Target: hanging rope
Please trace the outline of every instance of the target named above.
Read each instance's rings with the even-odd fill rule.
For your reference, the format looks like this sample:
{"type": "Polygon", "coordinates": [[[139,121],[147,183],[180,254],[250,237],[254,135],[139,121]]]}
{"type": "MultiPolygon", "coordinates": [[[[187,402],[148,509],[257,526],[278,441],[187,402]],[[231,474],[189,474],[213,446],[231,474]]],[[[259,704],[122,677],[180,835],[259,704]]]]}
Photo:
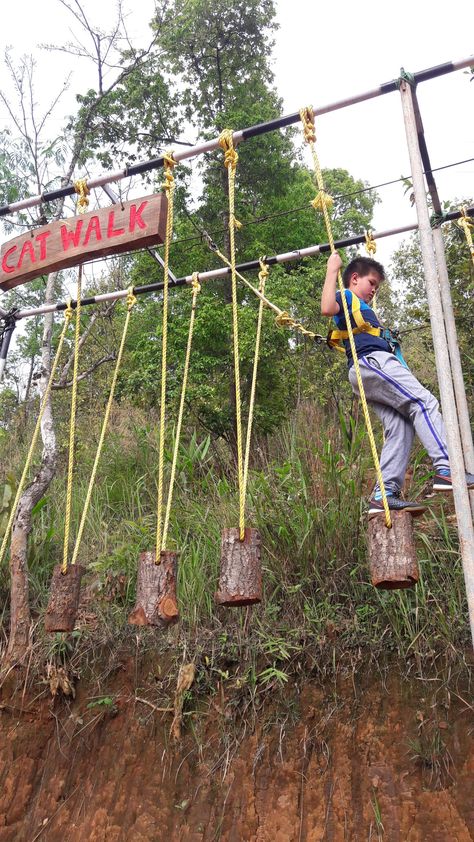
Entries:
{"type": "Polygon", "coordinates": [[[169,254],[173,230],[175,181],[173,171],[176,164],[171,152],[164,154],[165,169],[163,189],[168,198],[164,258],[163,316],[162,321],[162,355],[161,378],[160,429],[158,479],[157,527],[155,563],[159,564],[161,560],[163,505],[164,467],[165,429],[166,421],[166,389],[167,367],[167,341],[168,307],[169,267],[169,254]]]}
{"type": "Polygon", "coordinates": [[[189,327],[181,393],[172,462],[171,472],[166,510],[162,538],[161,549],[166,551],[166,546],[173,494],[180,437],[182,424],[190,361],[197,300],[197,296],[201,289],[199,281],[199,276],[196,271],[192,276],[192,297],[191,314],[189,327]]]}
{"type": "MultiPolygon", "coordinates": [[[[256,336],[254,356],[253,370],[250,395],[244,464],[243,475],[243,491],[245,500],[248,480],[248,470],[253,419],[258,367],[264,302],[260,297],[257,321],[256,336]]],[[[264,257],[258,260],[260,264],[259,281],[259,291],[262,296],[264,295],[266,282],[269,274],[269,270],[264,257]]]]}
{"type": "Polygon", "coordinates": [[[80,333],[80,320],[81,304],[82,282],[82,266],[79,266],[76,293],[75,325],[74,348],[74,356],[72,386],[70,420],[68,466],[66,498],[64,539],[63,554],[62,573],[66,574],[68,565],[69,541],[72,505],[72,491],[74,467],[75,435],[77,403],[78,379],[78,372],[80,333]]]}
{"type": "MultiPolygon", "coordinates": [[[[283,311],[248,281],[240,272],[236,270],[236,275],[253,293],[257,297],[270,309],[277,314],[275,320],[275,324],[281,327],[287,327],[295,330],[299,332],[304,336],[313,340],[319,343],[326,343],[326,337],[309,330],[300,322],[289,315],[287,311],[283,311]]],[[[231,267],[231,263],[227,257],[219,250],[215,244],[207,243],[211,249],[227,266],[231,267]]]]}
{"type": "Polygon", "coordinates": [[[110,390],[95,459],[92,470],[77,536],[71,560],[71,564],[75,564],[77,560],[78,555],[91,498],[98,466],[105,438],[114,397],[115,390],[121,363],[131,315],[132,308],[136,303],[136,299],[133,293],[133,287],[129,287],[126,300],[127,304],[127,313],[125,321],[110,390]]]}
{"type": "Polygon", "coordinates": [[[50,395],[65,336],[70,322],[73,315],[70,298],[64,313],[64,323],[63,327],[49,377],[40,407],[39,413],[28,454],[12,507],[0,549],[0,564],[2,563],[8,543],[10,533],[19,502],[23,492],[27,476],[31,463],[40,430],[43,417],[50,395]]]}
{"type": "Polygon", "coordinates": [[[471,230],[474,226],[472,221],[470,217],[468,216],[466,208],[463,205],[460,209],[461,215],[460,219],[458,220],[458,224],[464,231],[467,243],[470,251],[471,259],[474,266],[474,247],[472,235],[471,230]]]}
{"type": "MultiPolygon", "coordinates": [[[[338,271],[338,283],[353,361],[371,449],[378,483],[380,489],[385,515],[386,528],[391,528],[392,523],[375,440],[361,375],[346,297],[341,272],[338,271]]],[[[307,107],[300,110],[300,115],[303,126],[304,140],[309,144],[313,160],[318,193],[314,201],[323,213],[331,253],[335,252],[335,248],[329,211],[333,199],[325,192],[324,182],[318,157],[315,147],[316,136],[314,126],[314,113],[312,107],[307,107]]]]}
{"type": "Polygon", "coordinates": [[[237,281],[235,243],[235,228],[240,226],[235,217],[235,181],[238,156],[233,144],[233,133],[229,128],[220,133],[219,144],[224,151],[224,165],[227,169],[228,175],[229,209],[229,229],[230,261],[232,284],[232,310],[233,332],[234,366],[236,413],[237,461],[239,501],[239,520],[240,540],[243,541],[245,536],[245,505],[243,481],[243,463],[240,382],[239,357],[238,315],[237,298],[237,281]]]}

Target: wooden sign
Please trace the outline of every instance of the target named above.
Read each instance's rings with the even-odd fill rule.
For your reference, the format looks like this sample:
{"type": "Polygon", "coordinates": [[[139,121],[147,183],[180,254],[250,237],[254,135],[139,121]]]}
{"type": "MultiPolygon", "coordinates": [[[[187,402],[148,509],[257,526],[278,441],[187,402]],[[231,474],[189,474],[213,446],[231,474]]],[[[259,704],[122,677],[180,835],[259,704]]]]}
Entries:
{"type": "Polygon", "coordinates": [[[166,227],[167,197],[160,193],[66,219],[57,221],[10,240],[2,245],[0,253],[0,289],[5,291],[34,278],[58,270],[84,263],[91,259],[133,250],[164,242],[166,227]]]}

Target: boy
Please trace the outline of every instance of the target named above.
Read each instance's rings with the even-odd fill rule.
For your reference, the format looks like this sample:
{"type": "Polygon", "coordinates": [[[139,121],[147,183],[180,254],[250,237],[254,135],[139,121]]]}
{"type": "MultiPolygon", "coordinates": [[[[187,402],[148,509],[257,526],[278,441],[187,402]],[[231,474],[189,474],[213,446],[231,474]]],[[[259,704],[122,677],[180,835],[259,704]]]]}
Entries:
{"type": "MultiPolygon", "coordinates": [[[[380,458],[380,462],[389,508],[395,510],[423,511],[424,507],[416,502],[401,500],[400,497],[415,431],[432,460],[435,471],[433,491],[451,491],[452,487],[444,424],[436,398],[422,386],[407,367],[395,354],[394,346],[383,335],[383,329],[370,304],[385,275],[383,266],[372,258],[361,256],[352,260],[343,272],[343,281],[352,327],[357,328],[357,320],[366,322],[370,329],[353,334],[366,398],[382,422],[384,430],[384,443],[380,458]]],[[[340,292],[337,285],[338,272],[342,267],[342,259],[335,251],[328,259],[326,276],[321,297],[321,311],[324,316],[333,316],[338,330],[346,331],[346,326],[340,292]]],[[[349,380],[355,395],[359,393],[349,340],[343,339],[349,366],[349,380]]],[[[369,506],[369,516],[384,511],[380,489],[377,483],[369,506]]],[[[467,486],[474,489],[474,475],[466,473],[467,486]]]]}

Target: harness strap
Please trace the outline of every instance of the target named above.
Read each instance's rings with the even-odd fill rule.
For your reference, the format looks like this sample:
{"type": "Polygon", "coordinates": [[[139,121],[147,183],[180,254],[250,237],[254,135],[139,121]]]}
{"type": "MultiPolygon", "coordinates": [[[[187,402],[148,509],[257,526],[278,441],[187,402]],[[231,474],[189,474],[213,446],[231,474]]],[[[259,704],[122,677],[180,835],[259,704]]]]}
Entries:
{"type": "MultiPolygon", "coordinates": [[[[382,328],[374,326],[364,320],[361,311],[360,299],[352,292],[351,301],[351,313],[357,326],[351,330],[353,334],[366,333],[376,336],[381,336],[382,328]]],[[[327,343],[330,347],[345,353],[345,349],[342,342],[350,336],[347,330],[332,329],[328,334],[327,343]]]]}

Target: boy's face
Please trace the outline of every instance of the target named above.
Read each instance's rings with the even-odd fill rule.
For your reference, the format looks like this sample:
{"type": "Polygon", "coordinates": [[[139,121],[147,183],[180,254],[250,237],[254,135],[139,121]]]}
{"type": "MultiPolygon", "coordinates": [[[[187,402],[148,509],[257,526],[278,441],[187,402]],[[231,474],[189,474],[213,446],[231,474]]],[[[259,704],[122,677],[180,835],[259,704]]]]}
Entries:
{"type": "Polygon", "coordinates": [[[362,300],[366,303],[370,303],[378,289],[382,280],[379,274],[376,270],[372,269],[367,274],[363,275],[354,272],[350,279],[349,288],[352,291],[362,300]]]}

